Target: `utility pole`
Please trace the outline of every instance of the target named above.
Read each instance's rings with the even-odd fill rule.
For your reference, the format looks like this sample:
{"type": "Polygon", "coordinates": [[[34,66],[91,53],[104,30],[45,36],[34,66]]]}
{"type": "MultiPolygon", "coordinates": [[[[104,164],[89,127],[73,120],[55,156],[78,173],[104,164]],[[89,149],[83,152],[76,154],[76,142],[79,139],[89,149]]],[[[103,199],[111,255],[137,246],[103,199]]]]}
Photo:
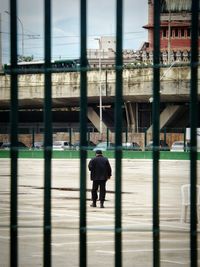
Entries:
{"type": "Polygon", "coordinates": [[[100,138],[102,141],[102,93],[101,78],[101,59],[102,47],[101,38],[95,38],[95,40],[98,40],[99,44],[99,101],[100,117],[100,138]]]}
{"type": "MultiPolygon", "coordinates": [[[[21,26],[22,41],[22,58],[24,55],[24,27],[22,22],[20,18],[17,16],[17,20],[18,20],[21,26]]],[[[8,11],[6,11],[4,12],[10,16],[10,12],[8,11]]]]}

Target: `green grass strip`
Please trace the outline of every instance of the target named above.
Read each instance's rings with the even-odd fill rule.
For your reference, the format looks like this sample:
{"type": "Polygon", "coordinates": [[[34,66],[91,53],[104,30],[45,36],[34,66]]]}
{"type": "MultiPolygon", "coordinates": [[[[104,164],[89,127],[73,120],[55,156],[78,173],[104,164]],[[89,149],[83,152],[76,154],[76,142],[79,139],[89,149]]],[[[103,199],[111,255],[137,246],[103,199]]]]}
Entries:
{"type": "MultiPolygon", "coordinates": [[[[161,151],[160,154],[160,159],[179,160],[189,160],[189,152],[179,152],[161,151]]],[[[152,159],[152,152],[150,151],[123,151],[123,158],[126,159],[152,159]]],[[[57,159],[79,159],[79,151],[71,150],[67,150],[69,151],[53,151],[53,153],[52,158],[57,159]]],[[[44,158],[44,154],[43,150],[19,150],[19,158],[25,158],[42,159],[44,158]]],[[[8,150],[0,150],[0,158],[10,158],[10,151],[8,150]]],[[[114,158],[114,151],[106,151],[102,153],[105,154],[103,155],[109,158],[114,158]]],[[[95,156],[95,152],[93,151],[88,151],[88,158],[91,158],[95,156]]],[[[197,155],[197,159],[200,160],[200,152],[198,152],[197,155]]]]}

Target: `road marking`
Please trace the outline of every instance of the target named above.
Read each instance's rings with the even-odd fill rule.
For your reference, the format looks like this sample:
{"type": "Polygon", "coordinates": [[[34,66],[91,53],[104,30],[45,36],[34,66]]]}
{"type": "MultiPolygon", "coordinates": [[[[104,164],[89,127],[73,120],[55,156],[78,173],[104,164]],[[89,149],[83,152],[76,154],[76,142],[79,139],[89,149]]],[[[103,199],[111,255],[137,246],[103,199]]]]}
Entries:
{"type": "MultiPolygon", "coordinates": [[[[53,252],[51,253],[53,257],[54,256],[60,256],[64,254],[66,255],[66,252],[64,251],[62,252],[53,252]]],[[[37,253],[39,254],[34,254],[30,255],[30,257],[39,258],[43,258],[43,254],[41,254],[37,253]]]]}
{"type": "MultiPolygon", "coordinates": [[[[152,243],[152,239],[144,240],[141,239],[137,240],[129,240],[123,239],[122,242],[123,244],[127,243],[152,243]]],[[[79,243],[79,241],[73,241],[71,242],[53,242],[52,245],[56,247],[59,247],[65,245],[78,245],[79,243]]],[[[88,240],[87,245],[92,244],[108,244],[115,243],[114,237],[113,240],[107,240],[89,241],[88,240]]],[[[189,240],[163,240],[163,243],[179,243],[183,244],[184,243],[189,244],[189,240]]],[[[174,251],[179,250],[175,248],[173,249],[169,248],[173,251],[174,250],[174,251]]],[[[188,248],[184,248],[183,250],[187,249],[186,250],[188,251],[189,250],[188,248]]],[[[164,251],[166,249],[161,249],[161,251],[164,251]]],[[[145,249],[143,250],[137,250],[140,251],[145,251],[145,249]]],[[[162,244],[162,241],[161,242],[162,244]]],[[[151,250],[152,252],[152,249],[151,250]]]]}
{"type": "MultiPolygon", "coordinates": [[[[149,252],[153,252],[153,249],[136,249],[134,250],[122,250],[122,253],[138,253],[142,252],[140,253],[149,252]]],[[[161,252],[171,252],[186,251],[190,251],[190,249],[186,248],[179,249],[177,248],[171,249],[173,248],[168,248],[164,249],[160,249],[161,252]]],[[[95,252],[105,254],[113,254],[111,255],[115,254],[115,251],[111,250],[113,251],[103,250],[95,250],[95,252]]],[[[200,249],[197,250],[200,251],[200,249]]]]}
{"type": "Polygon", "coordinates": [[[161,262],[172,263],[172,264],[185,265],[189,266],[190,262],[186,261],[188,262],[173,261],[165,260],[161,260],[161,262]]]}
{"type": "Polygon", "coordinates": [[[6,236],[0,236],[0,239],[7,240],[11,238],[8,236],[4,237],[6,236]]]}
{"type": "MultiPolygon", "coordinates": [[[[63,233],[61,234],[57,233],[53,233],[52,231],[52,238],[60,237],[77,236],[78,238],[79,234],[78,229],[75,233],[71,233],[71,234],[69,233],[67,234],[63,233]]],[[[30,234],[18,235],[19,238],[34,238],[43,237],[43,232],[40,233],[42,234],[30,234]]],[[[0,239],[10,239],[10,238],[9,234],[8,236],[0,236],[0,239]]],[[[98,235],[95,233],[90,232],[89,231],[88,236],[98,235]]],[[[104,235],[113,235],[113,233],[109,232],[105,232],[104,235]]],[[[1,229],[1,231],[3,230],[5,229],[1,229]]],[[[6,231],[8,231],[7,229],[6,231]]]]}

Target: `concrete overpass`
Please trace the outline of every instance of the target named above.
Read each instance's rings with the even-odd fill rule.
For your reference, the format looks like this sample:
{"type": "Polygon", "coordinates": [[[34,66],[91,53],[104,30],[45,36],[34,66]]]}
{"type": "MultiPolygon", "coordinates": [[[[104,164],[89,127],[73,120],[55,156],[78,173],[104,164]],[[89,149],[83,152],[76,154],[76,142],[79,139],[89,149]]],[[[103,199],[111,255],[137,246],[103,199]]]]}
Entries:
{"type": "MultiPolygon", "coordinates": [[[[179,112],[181,104],[189,102],[190,96],[190,68],[187,66],[174,66],[171,68],[161,68],[161,86],[160,91],[161,95],[161,103],[166,103],[166,107],[164,111],[163,110],[160,117],[162,128],[165,124],[175,113],[179,112]]],[[[123,73],[123,100],[126,113],[126,117],[127,125],[134,128],[137,120],[136,115],[137,112],[136,107],[136,103],[148,103],[152,97],[152,81],[153,75],[152,68],[151,68],[124,69],[123,73]]],[[[60,73],[52,73],[52,100],[53,108],[62,108],[79,107],[80,85],[80,72],[65,72],[60,73]]],[[[23,75],[19,75],[19,105],[20,109],[43,109],[44,93],[44,74],[25,74],[23,75]]],[[[99,124],[99,116],[93,107],[98,105],[99,101],[99,70],[88,71],[88,105],[90,108],[88,113],[89,118],[97,129],[99,124]]],[[[101,78],[102,92],[102,99],[103,105],[111,105],[114,103],[115,95],[115,70],[102,70],[101,78]]],[[[0,110],[8,110],[10,103],[10,76],[2,74],[0,77],[0,110]]],[[[198,82],[198,98],[200,101],[200,82],[198,82]]]]}

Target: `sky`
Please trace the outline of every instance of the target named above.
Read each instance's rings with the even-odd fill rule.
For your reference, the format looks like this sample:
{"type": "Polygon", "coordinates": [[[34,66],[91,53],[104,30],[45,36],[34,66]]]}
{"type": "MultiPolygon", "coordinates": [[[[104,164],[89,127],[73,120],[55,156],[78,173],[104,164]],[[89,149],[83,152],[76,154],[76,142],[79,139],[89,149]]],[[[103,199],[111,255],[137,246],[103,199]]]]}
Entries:
{"type": "MultiPolygon", "coordinates": [[[[80,0],[52,0],[52,59],[78,58],[80,54],[80,0]]],[[[18,54],[21,55],[23,51],[24,56],[32,56],[36,60],[42,60],[44,55],[44,9],[42,0],[18,0],[18,14],[18,54]],[[23,28],[23,34],[22,34],[22,26],[23,28]],[[24,44],[24,51],[22,48],[24,44]]],[[[87,49],[98,49],[98,42],[94,39],[103,36],[115,36],[116,30],[116,0],[87,0],[87,49]]],[[[147,40],[147,30],[141,28],[148,22],[148,0],[124,0],[123,21],[123,49],[139,49],[143,42],[147,40]]],[[[4,11],[9,11],[9,0],[0,0],[1,26],[2,52],[2,59],[3,63],[8,63],[10,59],[10,51],[9,44],[10,34],[9,25],[10,15],[4,11]]]]}

